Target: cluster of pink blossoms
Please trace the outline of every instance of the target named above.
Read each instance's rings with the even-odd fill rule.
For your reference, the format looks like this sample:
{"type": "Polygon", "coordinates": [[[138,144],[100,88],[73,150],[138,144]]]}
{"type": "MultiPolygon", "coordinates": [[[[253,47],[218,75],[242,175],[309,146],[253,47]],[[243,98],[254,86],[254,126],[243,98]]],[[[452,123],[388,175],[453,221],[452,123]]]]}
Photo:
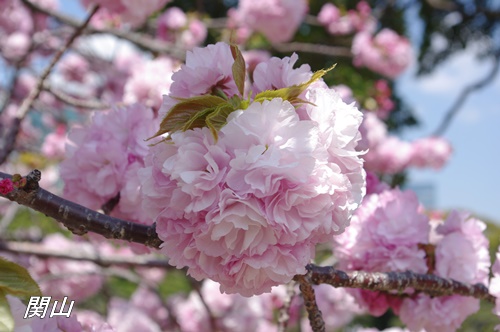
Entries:
{"type": "MultiPolygon", "coordinates": [[[[352,219],[351,226],[347,228],[345,233],[335,237],[334,253],[339,260],[339,269],[377,272],[402,271],[410,270],[417,273],[431,273],[444,278],[449,278],[468,284],[481,283],[487,285],[490,264],[488,250],[489,243],[483,233],[486,227],[484,223],[476,219],[470,218],[466,213],[452,212],[445,221],[431,221],[422,213],[415,195],[410,192],[402,192],[398,190],[388,190],[378,186],[379,192],[374,192],[366,197],[352,219]],[[425,255],[434,255],[436,263],[430,267],[425,255]]],[[[455,331],[462,323],[465,318],[479,309],[479,299],[457,295],[441,297],[434,297],[409,290],[403,299],[395,294],[356,289],[347,291],[355,296],[358,303],[369,310],[372,315],[382,315],[390,306],[411,331],[455,331]]],[[[371,184],[371,188],[378,187],[371,184]]]]}
{"type": "MultiPolygon", "coordinates": [[[[403,192],[395,188],[366,196],[362,204],[353,217],[350,225],[344,233],[334,238],[334,254],[339,260],[339,268],[345,270],[359,270],[375,272],[410,270],[419,273],[427,272],[425,257],[425,252],[419,248],[419,244],[427,244],[430,227],[427,217],[419,212],[419,203],[415,194],[409,191],[403,192]]],[[[367,308],[372,315],[381,316],[391,305],[396,312],[400,304],[400,299],[383,293],[355,289],[347,291],[354,295],[360,304],[367,308]]]]}
{"type": "Polygon", "coordinates": [[[410,63],[412,58],[412,54],[411,45],[408,39],[387,28],[379,32],[373,37],[370,32],[362,32],[355,35],[352,46],[352,52],[354,56],[354,66],[364,66],[374,71],[393,79],[406,69],[410,63]]]}
{"type": "Polygon", "coordinates": [[[157,30],[156,34],[158,38],[172,43],[179,47],[188,50],[192,49],[194,47],[199,45],[206,39],[208,31],[204,23],[197,18],[192,16],[190,17],[185,14],[179,7],[170,7],[157,19],[157,30]]]}
{"type": "MultiPolygon", "coordinates": [[[[432,221],[433,229],[430,235],[430,243],[435,245],[435,264],[433,273],[441,277],[453,279],[468,284],[482,283],[487,286],[488,282],[490,263],[489,250],[488,252],[489,243],[483,232],[487,229],[485,223],[475,218],[470,218],[468,213],[452,211],[445,221],[432,221]]],[[[456,295],[440,297],[433,297],[423,294],[417,294],[404,300],[400,308],[400,317],[410,330],[415,331],[424,330],[434,332],[440,331],[449,332],[456,331],[467,317],[479,310],[479,300],[471,297],[456,295]]]]}
{"type": "Polygon", "coordinates": [[[136,172],[144,166],[144,158],[148,152],[148,146],[144,139],[154,133],[157,125],[152,111],[139,104],[135,104],[130,106],[106,111],[98,111],[94,113],[89,126],[85,127],[74,127],[69,134],[66,149],[66,158],[61,164],[60,169],[61,177],[65,183],[64,196],[89,208],[97,210],[110,200],[120,194],[119,203],[113,210],[112,215],[121,218],[143,222],[147,222],[138,207],[140,203],[139,180],[136,172]]]}
{"type": "MultiPolygon", "coordinates": [[[[279,43],[286,42],[292,39],[295,33],[302,22],[308,10],[308,2],[304,0],[240,0],[237,9],[229,12],[230,23],[240,28],[264,34],[267,39],[273,43],[279,43]]],[[[251,33],[247,32],[247,35],[251,33]]]]}
{"type": "MultiPolygon", "coordinates": [[[[236,110],[229,115],[216,140],[206,127],[171,133],[169,143],[161,143],[151,148],[146,161],[146,168],[140,171],[142,181],[143,207],[156,222],[157,233],[163,241],[162,250],[170,259],[170,263],[180,268],[187,266],[189,274],[197,279],[210,278],[220,283],[222,291],[250,296],[270,291],[271,287],[288,282],[297,274],[305,273],[305,266],[313,257],[316,243],[330,241],[332,235],[342,233],[349,223],[349,219],[363,197],[365,183],[361,160],[355,148],[360,137],[358,129],[362,115],[354,106],[345,104],[336,93],[320,81],[315,81],[300,96],[309,103],[297,105],[297,109],[288,101],[277,98],[252,103],[245,109],[236,110]]],[[[173,77],[170,96],[165,98],[166,111],[176,103],[174,97],[190,97],[203,95],[218,90],[230,98],[234,96],[240,97],[232,73],[233,60],[229,45],[219,43],[188,53],[186,63],[173,77]]],[[[284,88],[306,82],[313,76],[308,66],[292,69],[297,57],[280,59],[272,58],[258,65],[253,73],[252,96],[268,89],[284,88]]]]}
{"type": "Polygon", "coordinates": [[[452,152],[452,148],[448,141],[440,137],[429,137],[416,140],[412,142],[403,141],[396,137],[388,134],[386,125],[372,112],[366,112],[360,130],[362,134],[362,139],[356,149],[368,151],[363,157],[365,161],[365,169],[378,173],[392,174],[400,172],[409,167],[415,167],[420,168],[431,167],[435,169],[441,169],[450,157],[452,152]]]}
{"type": "Polygon", "coordinates": [[[366,1],[359,1],[356,6],[356,10],[349,10],[344,16],[341,9],[331,3],[325,3],[318,14],[318,20],[327,30],[330,34],[339,35],[349,34],[361,31],[373,31],[376,24],[375,18],[371,14],[371,9],[366,1]]]}
{"type": "Polygon", "coordinates": [[[99,5],[100,8],[92,20],[94,24],[103,25],[118,20],[133,27],[136,27],[143,23],[151,14],[165,6],[170,0],[145,0],[141,1],[125,0],[81,0],[82,4],[87,8],[93,5],[99,5]]]}

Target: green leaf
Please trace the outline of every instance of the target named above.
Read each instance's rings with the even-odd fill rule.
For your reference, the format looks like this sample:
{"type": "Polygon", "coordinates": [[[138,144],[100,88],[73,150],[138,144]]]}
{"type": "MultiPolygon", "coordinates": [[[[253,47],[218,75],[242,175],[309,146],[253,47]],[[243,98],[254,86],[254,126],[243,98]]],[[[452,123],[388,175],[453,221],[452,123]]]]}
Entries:
{"type": "Polygon", "coordinates": [[[160,124],[160,129],[151,137],[148,140],[166,133],[172,133],[176,131],[189,129],[194,127],[184,129],[187,122],[189,122],[198,112],[206,110],[227,102],[226,100],[220,97],[212,95],[204,95],[193,97],[180,99],[179,103],[172,107],[160,124]]]}
{"type": "Polygon", "coordinates": [[[0,331],[13,331],[14,329],[14,319],[11,313],[11,310],[8,302],[6,297],[6,293],[0,289],[0,318],[1,316],[0,325],[0,331]]]}
{"type": "Polygon", "coordinates": [[[189,294],[192,288],[188,279],[189,278],[183,271],[175,270],[170,270],[167,274],[164,280],[160,283],[159,287],[159,291],[162,296],[166,298],[174,294],[182,293],[189,294]]]}
{"type": "Polygon", "coordinates": [[[17,264],[0,257],[0,271],[2,271],[0,275],[0,290],[6,294],[12,295],[23,299],[27,299],[32,296],[42,296],[39,286],[32,278],[25,268],[17,264]]]}
{"type": "Polygon", "coordinates": [[[231,104],[227,103],[217,107],[217,108],[206,117],[206,124],[210,129],[213,136],[217,141],[218,138],[218,132],[227,122],[227,118],[231,112],[235,111],[235,108],[231,104]]]}
{"type": "Polygon", "coordinates": [[[310,86],[309,85],[322,77],[328,72],[333,69],[337,65],[334,65],[329,68],[316,71],[308,81],[298,85],[294,85],[290,87],[273,90],[268,90],[261,92],[255,96],[254,101],[261,102],[265,100],[270,100],[276,98],[281,98],[288,101],[293,104],[302,103],[307,102],[297,97],[310,86]]]}
{"type": "Polygon", "coordinates": [[[233,77],[241,97],[242,95],[243,97],[246,71],[245,61],[237,45],[231,43],[230,47],[234,62],[232,66],[232,71],[233,77]]]}

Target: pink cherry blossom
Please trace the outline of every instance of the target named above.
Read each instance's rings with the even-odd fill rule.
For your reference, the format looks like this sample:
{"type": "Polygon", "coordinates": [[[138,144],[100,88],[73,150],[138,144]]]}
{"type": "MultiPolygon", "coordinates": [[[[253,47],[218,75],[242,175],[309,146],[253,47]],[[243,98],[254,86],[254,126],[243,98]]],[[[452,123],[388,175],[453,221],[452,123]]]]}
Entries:
{"type": "Polygon", "coordinates": [[[158,19],[157,24],[157,30],[156,34],[159,39],[167,41],[176,45],[177,46],[190,51],[193,47],[200,45],[206,38],[208,31],[204,23],[194,16],[187,16],[182,10],[177,7],[171,7],[164,12],[158,19]]]}
{"type": "Polygon", "coordinates": [[[138,169],[144,165],[143,157],[148,153],[148,144],[144,140],[153,135],[156,126],[152,111],[138,104],[134,104],[125,108],[118,108],[107,111],[99,111],[94,114],[90,126],[86,127],[75,127],[69,134],[66,149],[67,159],[61,163],[61,177],[65,183],[64,196],[92,209],[99,209],[103,204],[120,193],[120,201],[113,211],[112,215],[130,220],[140,220],[144,222],[150,222],[144,219],[140,210],[132,207],[140,204],[139,183],[136,179],[138,169]]]}
{"type": "Polygon", "coordinates": [[[130,24],[133,28],[141,24],[154,12],[165,6],[170,0],[147,0],[138,2],[133,0],[82,0],[82,4],[86,7],[89,7],[94,4],[101,6],[100,11],[107,11],[110,16],[118,15],[124,24],[130,24]]]}
{"type": "Polygon", "coordinates": [[[274,0],[270,1],[264,0],[239,0],[237,11],[233,13],[233,20],[239,23],[239,25],[264,34],[272,43],[288,42],[293,36],[302,22],[308,10],[308,5],[306,0],[274,0]]]}
{"type": "Polygon", "coordinates": [[[353,33],[355,30],[350,18],[348,15],[342,15],[341,11],[333,4],[329,3],[325,3],[318,14],[318,19],[319,23],[323,25],[327,30],[331,34],[336,35],[336,34],[340,35],[353,33]]]}
{"type": "Polygon", "coordinates": [[[229,98],[239,93],[232,75],[232,65],[234,61],[228,44],[220,42],[214,45],[209,45],[204,48],[196,48],[186,53],[186,63],[176,72],[172,76],[173,83],[171,84],[169,96],[164,95],[163,103],[159,113],[166,114],[170,108],[178,102],[177,98],[186,98],[205,94],[217,89],[221,89],[229,98]]]}
{"type": "Polygon", "coordinates": [[[487,225],[483,222],[474,218],[470,218],[468,213],[462,212],[452,211],[444,222],[436,228],[436,232],[442,236],[436,247],[436,267],[435,274],[447,278],[451,278],[463,282],[472,284],[479,283],[488,284],[488,280],[490,264],[490,260],[488,248],[490,243],[484,234],[487,225]],[[456,264],[458,258],[461,264],[456,264]]]}
{"type": "Polygon", "coordinates": [[[253,84],[252,91],[256,94],[263,91],[283,88],[303,83],[309,80],[312,75],[310,66],[306,64],[301,65],[300,67],[295,69],[293,68],[298,59],[298,55],[294,53],[291,57],[285,57],[282,59],[275,57],[273,57],[266,61],[259,63],[255,68],[253,75],[253,84]]]}
{"type": "Polygon", "coordinates": [[[158,34],[161,39],[164,39],[165,30],[169,29],[176,30],[180,29],[186,26],[188,20],[186,14],[180,8],[176,7],[170,7],[159,17],[157,22],[158,26],[158,34]]]}
{"type": "Polygon", "coordinates": [[[271,286],[286,283],[296,274],[305,272],[304,267],[312,257],[315,243],[328,241],[333,234],[341,233],[348,224],[349,218],[364,194],[364,174],[358,152],[354,149],[360,136],[358,130],[362,114],[352,106],[345,105],[337,94],[327,88],[318,88],[305,96],[312,102],[304,110],[308,119],[301,120],[291,103],[278,99],[251,104],[246,110],[231,113],[216,142],[206,127],[171,134],[172,143],[158,145],[152,148],[144,169],[140,172],[145,208],[155,215],[158,235],[164,242],[162,250],[170,259],[171,264],[179,267],[188,266],[190,275],[198,279],[208,277],[221,283],[221,291],[249,296],[269,291],[271,286]]]}
{"type": "MultiPolygon", "coordinates": [[[[81,301],[95,295],[101,288],[104,282],[103,276],[98,274],[100,270],[98,266],[91,262],[85,262],[53,258],[42,259],[31,257],[29,271],[39,283],[44,295],[60,298],[66,296],[75,301],[81,301]]],[[[92,255],[96,251],[91,244],[83,242],[77,243],[66,238],[62,235],[57,233],[45,237],[42,243],[44,248],[48,250],[76,251],[92,255]]]]}
{"type": "Polygon", "coordinates": [[[131,74],[124,87],[124,102],[132,104],[140,102],[147,106],[157,110],[161,107],[162,100],[161,95],[169,93],[170,84],[172,83],[172,75],[177,66],[172,59],[166,57],[162,57],[149,61],[144,61],[136,62],[133,66],[131,74]]]}
{"type": "Polygon", "coordinates": [[[364,156],[366,169],[379,173],[395,174],[402,171],[409,166],[412,154],[412,147],[411,143],[401,140],[395,136],[388,136],[372,149],[367,152],[364,156]]]}
{"type": "Polygon", "coordinates": [[[200,293],[209,308],[212,315],[216,330],[221,331],[274,331],[265,328],[270,327],[264,317],[269,313],[264,310],[264,304],[261,298],[256,296],[249,298],[243,297],[237,294],[221,294],[219,290],[219,285],[211,280],[205,280],[202,285],[199,293],[193,292],[185,299],[178,297],[173,298],[171,304],[178,322],[182,330],[186,332],[209,332],[214,330],[211,325],[210,318],[205,307],[201,301],[200,297],[200,293]]]}
{"type": "Polygon", "coordinates": [[[87,81],[90,69],[90,63],[82,56],[76,53],[71,53],[65,57],[60,60],[58,64],[59,70],[61,74],[65,80],[79,82],[83,83],[87,81]]]}
{"type": "Polygon", "coordinates": [[[453,332],[457,330],[468,316],[479,310],[479,299],[457,295],[431,298],[428,295],[420,294],[413,298],[408,298],[404,300],[401,306],[399,316],[411,331],[419,331],[424,330],[428,332],[453,332]]]}
{"type": "Polygon", "coordinates": [[[30,36],[22,32],[15,32],[10,35],[6,39],[2,44],[1,52],[4,58],[8,60],[15,60],[20,58],[24,56],[27,52],[30,46],[30,36]]]}
{"type": "Polygon", "coordinates": [[[407,68],[411,61],[412,57],[410,42],[404,37],[398,35],[392,30],[385,28],[372,38],[369,32],[363,32],[357,33],[353,41],[352,50],[354,57],[353,61],[355,66],[364,66],[374,71],[390,78],[394,78],[407,68]]]}
{"type": "Polygon", "coordinates": [[[412,144],[412,155],[410,161],[410,165],[417,167],[431,167],[435,169],[440,169],[448,160],[452,152],[452,148],[449,142],[442,138],[438,137],[429,137],[414,141],[412,144]]]}
{"type": "MultiPolygon", "coordinates": [[[[338,265],[340,269],[349,270],[358,270],[380,272],[411,270],[418,273],[425,273],[427,269],[424,251],[419,249],[419,244],[427,244],[430,228],[427,217],[420,213],[418,200],[415,194],[410,191],[402,192],[397,189],[383,191],[366,196],[362,204],[353,217],[350,225],[343,234],[334,237],[334,254],[339,260],[338,265]]],[[[361,290],[353,290],[349,292],[356,297],[358,301],[374,315],[382,315],[390,305],[397,311],[400,301],[387,294],[361,290]]]]}
{"type": "Polygon", "coordinates": [[[41,152],[46,156],[50,158],[60,158],[64,157],[65,148],[65,144],[66,128],[64,125],[58,125],[55,132],[47,134],[44,139],[44,141],[41,148],[41,152]]]}

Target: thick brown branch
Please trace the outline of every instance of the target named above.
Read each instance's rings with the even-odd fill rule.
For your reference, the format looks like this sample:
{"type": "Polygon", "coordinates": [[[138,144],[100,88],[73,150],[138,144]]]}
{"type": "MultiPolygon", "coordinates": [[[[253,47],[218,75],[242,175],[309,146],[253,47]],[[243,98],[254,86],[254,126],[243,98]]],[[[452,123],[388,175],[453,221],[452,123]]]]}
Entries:
{"type": "MultiPolygon", "coordinates": [[[[150,247],[158,248],[162,242],[158,237],[155,230],[155,225],[149,226],[139,224],[123,220],[102,214],[70,201],[64,199],[41,188],[31,190],[16,189],[5,196],[0,195],[18,203],[43,213],[48,216],[53,218],[61,223],[73,233],[77,235],[83,235],[89,232],[93,232],[110,239],[119,239],[131,242],[140,243],[150,247]]],[[[0,177],[5,178],[11,178],[11,175],[0,172],[0,177]]]]}
{"type": "Polygon", "coordinates": [[[20,242],[8,241],[10,242],[0,242],[0,251],[16,254],[22,254],[33,255],[44,258],[51,258],[66,259],[80,261],[89,261],[101,266],[105,266],[106,267],[111,265],[151,267],[171,268],[167,260],[162,260],[158,259],[153,255],[137,255],[133,256],[113,255],[101,255],[96,252],[94,253],[78,250],[78,244],[75,244],[75,250],[69,252],[49,249],[38,243],[20,242]]]}
{"type": "Polygon", "coordinates": [[[431,294],[434,296],[463,295],[494,302],[495,298],[488,293],[488,289],[483,284],[468,285],[454,280],[442,278],[434,275],[424,274],[417,274],[410,271],[402,272],[389,272],[385,273],[357,271],[345,272],[337,270],[332,267],[322,267],[310,264],[306,267],[308,271],[307,275],[313,284],[329,284],[336,287],[341,287],[358,288],[376,291],[390,291],[392,290],[403,291],[407,288],[412,288],[418,291],[431,294]]]}
{"type": "Polygon", "coordinates": [[[325,332],[325,326],[321,311],[318,307],[315,297],[315,292],[312,286],[309,274],[305,275],[306,276],[300,275],[295,276],[294,280],[299,282],[299,286],[302,296],[304,300],[304,304],[308,313],[308,316],[312,330],[315,332],[325,332]]]}

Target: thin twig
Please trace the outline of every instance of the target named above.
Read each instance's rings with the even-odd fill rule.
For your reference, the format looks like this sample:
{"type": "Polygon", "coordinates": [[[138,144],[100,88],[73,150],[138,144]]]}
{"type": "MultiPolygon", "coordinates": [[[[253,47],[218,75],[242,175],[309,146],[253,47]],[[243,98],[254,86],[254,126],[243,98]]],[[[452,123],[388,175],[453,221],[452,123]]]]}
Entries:
{"type": "Polygon", "coordinates": [[[483,78],[477,82],[464,88],[455,102],[445,115],[441,123],[434,133],[434,136],[439,136],[443,135],[446,130],[449,126],[452,120],[458,112],[464,103],[471,93],[482,88],[493,81],[497,74],[500,67],[500,56],[498,53],[494,58],[494,63],[493,67],[489,73],[483,78]]]}
{"type": "Polygon", "coordinates": [[[53,95],[60,101],[66,104],[74,107],[87,109],[98,110],[109,109],[111,105],[104,103],[97,100],[85,100],[79,99],[69,95],[62,91],[54,88],[49,84],[45,83],[43,87],[44,90],[49,92],[53,95]]]}
{"type": "Polygon", "coordinates": [[[278,332],[286,332],[287,325],[290,319],[290,315],[289,311],[293,300],[296,294],[296,282],[292,280],[291,282],[287,284],[286,289],[286,293],[285,297],[283,301],[283,306],[279,309],[278,324],[278,332]]]}
{"type": "MultiPolygon", "coordinates": [[[[104,28],[100,29],[90,26],[85,28],[85,33],[89,34],[96,33],[110,34],[130,42],[141,48],[154,53],[165,54],[180,60],[185,60],[185,51],[177,48],[173,44],[160,41],[161,40],[152,39],[145,35],[138,33],[111,28],[104,28]]],[[[43,13],[54,18],[63,23],[70,26],[75,27],[79,26],[79,21],[65,15],[49,9],[43,8],[37,4],[27,0],[21,0],[25,5],[41,13],[43,13]]]]}
{"type": "Polygon", "coordinates": [[[74,250],[61,252],[60,250],[47,249],[44,245],[38,243],[20,242],[11,241],[7,242],[0,242],[0,251],[16,254],[23,254],[32,255],[44,258],[51,258],[66,259],[78,261],[87,261],[92,262],[98,265],[106,267],[112,265],[116,265],[150,267],[170,268],[171,267],[166,259],[159,259],[154,255],[135,255],[131,256],[117,255],[99,255],[97,252],[91,253],[84,251],[78,249],[78,243],[75,243],[75,247],[74,250]]]}
{"type": "Polygon", "coordinates": [[[282,53],[301,52],[319,54],[335,57],[341,57],[350,58],[352,57],[352,53],[350,49],[346,47],[336,46],[332,46],[321,44],[317,44],[294,42],[286,43],[272,44],[272,47],[277,51],[282,53]]]}
{"type": "Polygon", "coordinates": [[[201,302],[206,311],[208,316],[211,329],[212,332],[216,332],[218,331],[217,326],[216,319],[211,309],[208,304],[205,300],[202,293],[201,292],[201,283],[200,283],[195,280],[191,278],[189,278],[190,283],[192,287],[195,291],[200,299],[201,302]]]}
{"type": "Polygon", "coordinates": [[[89,23],[91,18],[95,14],[99,7],[94,5],[87,18],[74,32],[67,41],[56,53],[49,64],[42,73],[38,79],[34,88],[30,92],[28,96],[17,110],[16,114],[9,129],[5,129],[4,137],[0,141],[0,164],[4,163],[14,147],[16,139],[20,129],[21,123],[31,108],[36,99],[38,98],[42,90],[45,81],[54,67],[60,59],[64,53],[82,32],[89,23]]]}

